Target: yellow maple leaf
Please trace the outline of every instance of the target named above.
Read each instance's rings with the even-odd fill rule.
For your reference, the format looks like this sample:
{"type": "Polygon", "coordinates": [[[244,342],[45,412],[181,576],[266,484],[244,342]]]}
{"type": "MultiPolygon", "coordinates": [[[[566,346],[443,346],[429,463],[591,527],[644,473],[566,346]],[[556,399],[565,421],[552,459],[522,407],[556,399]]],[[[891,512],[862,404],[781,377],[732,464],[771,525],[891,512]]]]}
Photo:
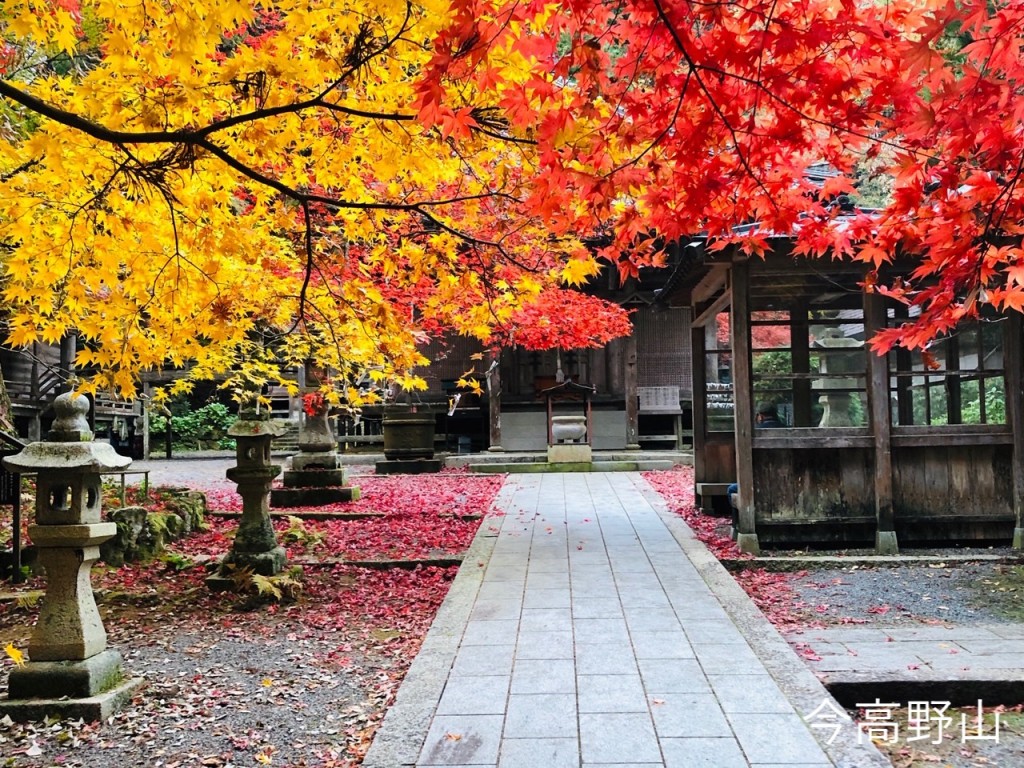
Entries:
{"type": "Polygon", "coordinates": [[[479,395],[483,393],[479,380],[472,378],[467,378],[463,377],[458,379],[456,383],[457,387],[468,389],[475,394],[479,395]]]}
{"type": "Polygon", "coordinates": [[[5,649],[6,654],[13,662],[16,666],[21,667],[25,665],[26,661],[24,653],[15,647],[12,643],[8,643],[5,649]]]}

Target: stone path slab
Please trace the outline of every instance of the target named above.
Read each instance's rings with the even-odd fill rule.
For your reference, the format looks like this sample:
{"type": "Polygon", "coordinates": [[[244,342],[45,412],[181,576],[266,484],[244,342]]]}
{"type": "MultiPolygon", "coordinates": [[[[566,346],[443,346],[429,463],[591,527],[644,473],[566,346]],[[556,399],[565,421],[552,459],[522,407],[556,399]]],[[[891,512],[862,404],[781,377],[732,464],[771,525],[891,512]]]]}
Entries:
{"type": "Polygon", "coordinates": [[[491,514],[486,519],[365,760],[363,768],[452,767],[501,768],[678,768],[747,766],[889,766],[888,760],[859,739],[849,722],[823,734],[811,714],[831,697],[679,518],[672,516],[639,473],[510,475],[491,514]]]}
{"type": "Polygon", "coordinates": [[[986,625],[945,625],[878,628],[830,628],[806,631],[800,638],[810,667],[846,703],[872,702],[879,698],[901,702],[914,701],[950,702],[956,705],[1018,703],[1024,686],[1024,627],[1018,624],[990,624],[986,625]]]}

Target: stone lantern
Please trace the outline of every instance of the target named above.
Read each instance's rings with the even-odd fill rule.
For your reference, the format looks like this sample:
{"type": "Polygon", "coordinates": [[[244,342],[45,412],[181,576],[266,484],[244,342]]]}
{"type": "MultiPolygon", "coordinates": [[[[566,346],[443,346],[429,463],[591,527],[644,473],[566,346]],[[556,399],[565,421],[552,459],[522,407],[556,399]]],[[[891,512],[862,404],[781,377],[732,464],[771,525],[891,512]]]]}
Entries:
{"type": "Polygon", "coordinates": [[[815,347],[833,351],[821,356],[820,373],[834,375],[830,378],[814,380],[813,387],[823,392],[818,399],[819,404],[824,408],[818,427],[853,427],[861,425],[854,421],[850,410],[853,397],[850,390],[861,387],[866,364],[862,341],[844,336],[838,328],[828,328],[814,343],[815,347]],[[841,378],[836,378],[834,374],[850,374],[841,378]],[[850,350],[840,352],[833,350],[850,350]]]}
{"type": "Polygon", "coordinates": [[[30,662],[11,671],[8,683],[8,700],[0,702],[0,714],[9,714],[14,720],[33,720],[55,715],[65,718],[104,719],[121,706],[141,684],[141,679],[125,679],[120,653],[107,647],[106,633],[94,599],[90,576],[91,566],[100,558],[99,545],[116,534],[114,522],[101,522],[101,474],[126,469],[132,460],[117,454],[109,444],[94,442],[86,417],[90,405],[86,397],[69,392],[58,396],[53,404],[56,418],[46,441],[33,443],[15,456],[4,459],[5,466],[14,472],[37,475],[35,524],[28,527],[47,581],[42,606],[28,649],[30,662]]]}
{"type": "Polygon", "coordinates": [[[275,575],[283,571],[286,561],[285,549],[279,545],[271,522],[269,499],[272,481],[282,471],[280,466],[271,463],[271,441],[285,432],[285,427],[270,420],[268,411],[242,410],[237,421],[226,432],[236,440],[236,466],[226,470],[227,478],[237,484],[243,507],[238,529],[231,549],[222,562],[222,569],[207,581],[211,588],[230,588],[232,583],[229,575],[224,572],[223,566],[230,565],[267,576],[275,575]]]}

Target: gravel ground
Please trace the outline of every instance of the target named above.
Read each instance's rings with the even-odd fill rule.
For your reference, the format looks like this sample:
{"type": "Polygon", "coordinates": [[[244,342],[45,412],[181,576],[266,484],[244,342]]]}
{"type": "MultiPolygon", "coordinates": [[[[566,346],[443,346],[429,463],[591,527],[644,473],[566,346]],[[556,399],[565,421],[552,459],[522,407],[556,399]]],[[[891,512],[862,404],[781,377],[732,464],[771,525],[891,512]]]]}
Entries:
{"type": "MultiPolygon", "coordinates": [[[[348,626],[305,627],[301,612],[215,603],[205,599],[190,604],[186,598],[169,609],[162,599],[100,602],[111,645],[124,655],[126,671],[145,682],[131,703],[102,725],[77,722],[16,724],[0,720],[0,766],[15,768],[109,768],[113,766],[160,768],[258,766],[311,766],[348,768],[365,746],[405,667],[383,648],[394,638],[381,637],[377,649],[356,638],[348,626]]],[[[10,642],[24,648],[33,617],[31,608],[9,608],[0,615],[0,645],[10,642]]]]}
{"type": "Polygon", "coordinates": [[[936,620],[958,625],[1011,622],[1023,619],[1015,603],[1019,601],[1013,566],[996,562],[962,562],[940,561],[935,563],[905,564],[893,567],[857,564],[836,568],[807,570],[806,575],[795,577],[791,583],[799,600],[807,604],[809,614],[826,623],[839,622],[843,617],[885,625],[936,620]]]}

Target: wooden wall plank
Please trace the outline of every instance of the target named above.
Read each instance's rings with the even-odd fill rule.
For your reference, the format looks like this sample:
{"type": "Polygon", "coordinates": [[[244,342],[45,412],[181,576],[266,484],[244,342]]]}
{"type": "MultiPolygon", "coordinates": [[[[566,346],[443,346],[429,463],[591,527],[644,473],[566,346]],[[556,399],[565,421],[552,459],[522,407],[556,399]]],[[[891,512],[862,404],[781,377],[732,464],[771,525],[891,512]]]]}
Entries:
{"type": "Polygon", "coordinates": [[[1022,371],[1024,350],[1021,313],[1008,312],[1004,330],[1005,392],[1007,412],[1007,418],[1013,437],[1013,450],[1011,462],[1012,497],[1012,507],[1015,518],[1015,528],[1013,536],[1013,546],[1017,549],[1024,549],[1024,399],[1024,375],[1022,371]]]}

